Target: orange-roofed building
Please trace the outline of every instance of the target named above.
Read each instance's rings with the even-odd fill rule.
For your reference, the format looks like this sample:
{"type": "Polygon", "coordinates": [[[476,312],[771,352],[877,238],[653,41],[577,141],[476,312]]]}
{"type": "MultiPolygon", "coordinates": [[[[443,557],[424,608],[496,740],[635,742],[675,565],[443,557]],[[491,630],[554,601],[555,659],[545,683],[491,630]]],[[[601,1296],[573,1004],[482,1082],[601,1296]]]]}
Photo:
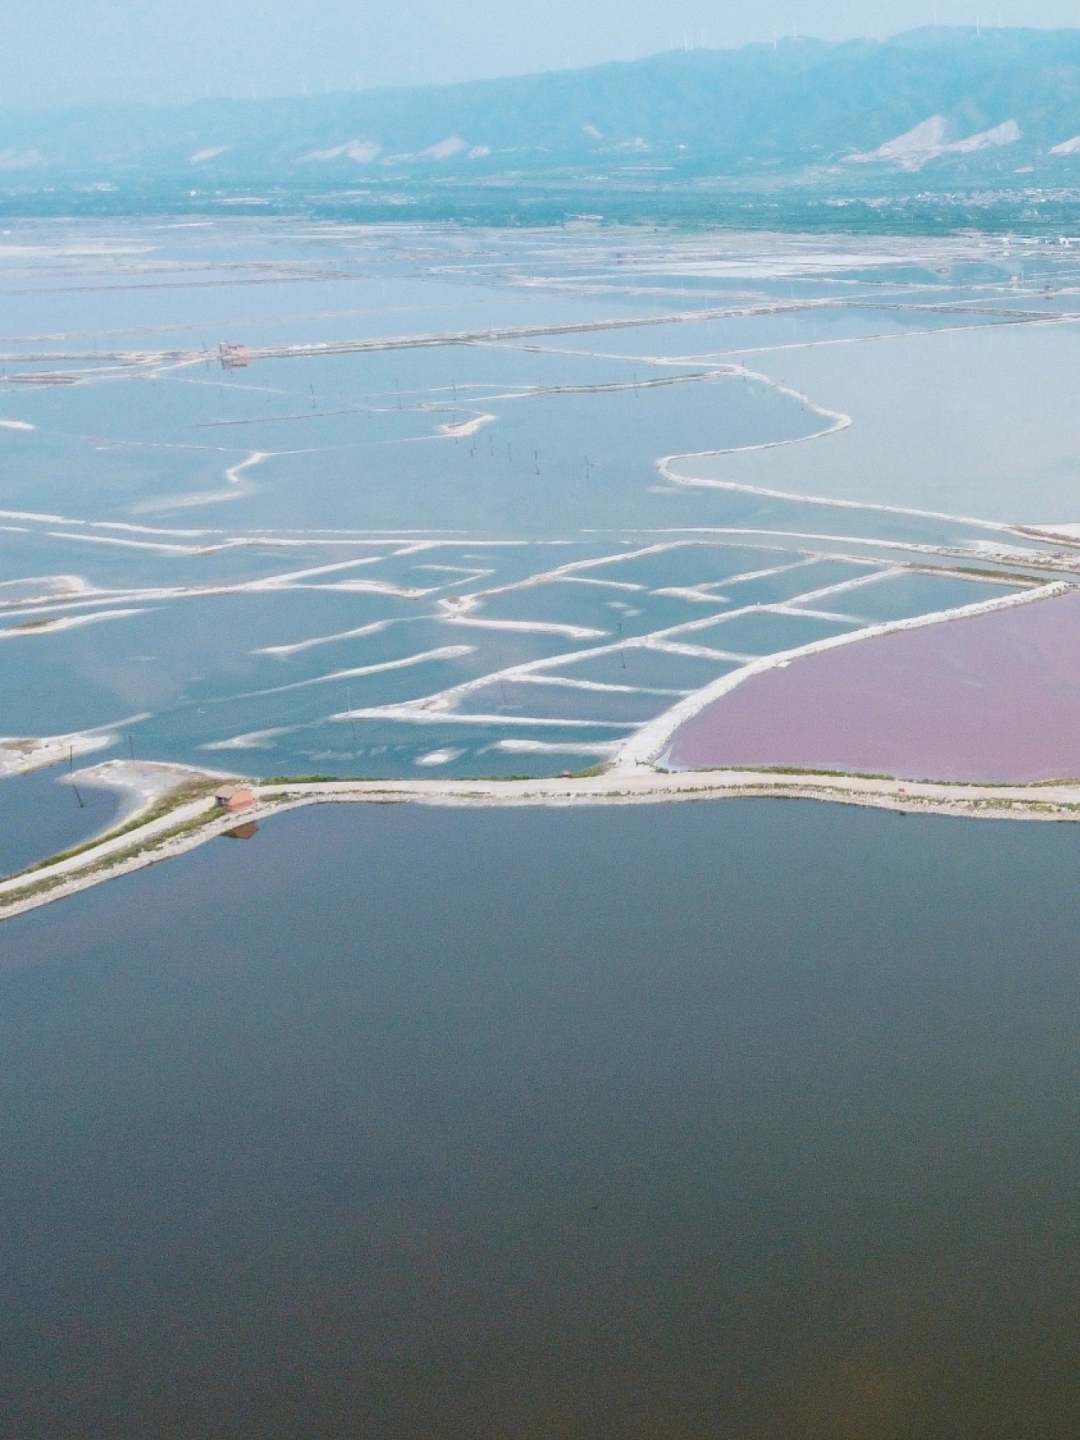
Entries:
{"type": "Polygon", "coordinates": [[[250,786],[239,784],[222,786],[215,794],[216,803],[218,807],[231,812],[243,810],[251,807],[255,802],[254,793],[250,786]]]}

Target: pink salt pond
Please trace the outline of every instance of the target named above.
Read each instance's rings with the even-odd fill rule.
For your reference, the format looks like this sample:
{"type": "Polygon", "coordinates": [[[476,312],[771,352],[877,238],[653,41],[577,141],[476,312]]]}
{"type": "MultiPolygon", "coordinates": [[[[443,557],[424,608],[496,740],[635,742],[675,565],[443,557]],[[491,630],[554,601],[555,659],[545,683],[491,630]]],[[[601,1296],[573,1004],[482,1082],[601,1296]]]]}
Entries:
{"type": "Polygon", "coordinates": [[[1080,593],[1073,593],[904,631],[896,631],[805,656],[757,674],[717,700],[675,732],[667,762],[671,769],[784,766],[946,781],[1022,782],[1080,776],[1080,593]]]}

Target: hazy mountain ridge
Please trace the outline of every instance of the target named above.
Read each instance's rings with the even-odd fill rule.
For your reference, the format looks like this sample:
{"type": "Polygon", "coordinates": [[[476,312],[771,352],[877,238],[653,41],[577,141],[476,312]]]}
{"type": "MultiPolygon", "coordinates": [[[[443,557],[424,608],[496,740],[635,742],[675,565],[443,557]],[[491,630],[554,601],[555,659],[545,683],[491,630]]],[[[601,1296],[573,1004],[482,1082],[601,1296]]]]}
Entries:
{"type": "Polygon", "coordinates": [[[921,184],[1020,184],[1012,176],[1037,174],[1057,186],[1080,179],[1080,159],[1067,146],[1080,132],[1080,30],[988,30],[931,28],[879,42],[864,40],[835,44],[807,38],[729,51],[680,51],[582,70],[453,85],[264,100],[206,100],[178,109],[118,108],[0,116],[0,194],[25,195],[58,187],[166,186],[185,196],[239,186],[341,192],[343,186],[472,186],[573,175],[578,189],[626,177],[657,185],[723,177],[753,184],[785,177],[840,192],[871,185],[902,189],[913,172],[921,184]]]}

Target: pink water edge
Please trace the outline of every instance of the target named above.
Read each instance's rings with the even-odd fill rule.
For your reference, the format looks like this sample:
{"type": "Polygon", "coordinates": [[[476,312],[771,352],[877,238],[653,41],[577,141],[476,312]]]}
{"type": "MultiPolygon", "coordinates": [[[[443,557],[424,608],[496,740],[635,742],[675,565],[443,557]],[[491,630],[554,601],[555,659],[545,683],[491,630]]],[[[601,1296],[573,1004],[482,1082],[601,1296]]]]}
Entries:
{"type": "Polygon", "coordinates": [[[676,730],[667,763],[673,770],[733,766],[786,766],[948,781],[1020,782],[1080,776],[1080,593],[1072,592],[1040,601],[874,637],[796,659],[750,678],[676,730]]]}

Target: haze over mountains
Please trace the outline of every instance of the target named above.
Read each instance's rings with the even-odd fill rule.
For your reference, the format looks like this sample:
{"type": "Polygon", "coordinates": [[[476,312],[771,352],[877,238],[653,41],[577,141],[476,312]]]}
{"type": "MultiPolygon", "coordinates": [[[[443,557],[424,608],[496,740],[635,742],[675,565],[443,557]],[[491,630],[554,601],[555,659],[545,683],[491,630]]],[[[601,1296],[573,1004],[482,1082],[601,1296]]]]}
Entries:
{"type": "Polygon", "coordinates": [[[347,186],[376,197],[390,187],[408,197],[410,186],[483,187],[560,175],[585,192],[594,183],[674,184],[726,176],[743,184],[787,180],[844,192],[979,183],[1068,185],[1080,171],[1080,30],[926,28],[881,42],[792,39],[730,51],[680,51],[583,70],[443,86],[245,101],[209,99],[180,109],[98,108],[0,117],[0,187],[10,208],[17,198],[74,187],[164,186],[188,197],[238,186],[335,193],[347,186]]]}

